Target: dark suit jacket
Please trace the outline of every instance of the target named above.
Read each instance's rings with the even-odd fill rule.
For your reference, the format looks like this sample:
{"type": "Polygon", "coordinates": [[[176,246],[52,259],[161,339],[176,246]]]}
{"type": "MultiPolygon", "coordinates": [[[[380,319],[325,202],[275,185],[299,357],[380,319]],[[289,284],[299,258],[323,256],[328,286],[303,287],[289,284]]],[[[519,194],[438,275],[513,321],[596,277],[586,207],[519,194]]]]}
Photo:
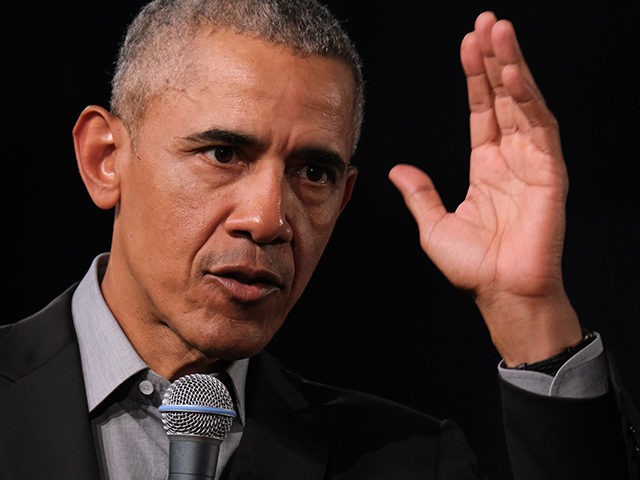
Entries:
{"type": "MultiPolygon", "coordinates": [[[[452,422],[435,418],[380,398],[308,381],[286,369],[267,353],[263,352],[251,359],[247,379],[247,419],[241,444],[224,473],[224,479],[291,480],[336,479],[480,479],[474,455],[458,427],[452,422]]],[[[97,464],[86,401],[78,347],[71,316],[72,287],[37,314],[15,324],[0,328],[0,480],[98,480],[97,464]]],[[[624,393],[614,379],[610,395],[595,400],[556,400],[530,394],[503,384],[505,427],[515,479],[600,479],[637,478],[637,460],[633,452],[637,445],[637,433],[631,434],[633,403],[624,404],[624,393]]]]}

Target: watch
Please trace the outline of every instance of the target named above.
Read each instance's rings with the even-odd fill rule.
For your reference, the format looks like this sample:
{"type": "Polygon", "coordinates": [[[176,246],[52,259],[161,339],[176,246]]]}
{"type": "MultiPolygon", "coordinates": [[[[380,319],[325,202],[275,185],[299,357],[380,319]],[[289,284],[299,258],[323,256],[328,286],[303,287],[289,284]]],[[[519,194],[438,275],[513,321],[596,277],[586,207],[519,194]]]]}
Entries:
{"type": "Polygon", "coordinates": [[[531,363],[522,363],[509,368],[523,370],[535,371],[554,376],[558,371],[571,357],[594,341],[597,335],[591,330],[583,330],[583,337],[579,343],[566,349],[562,352],[544,360],[531,363]]]}

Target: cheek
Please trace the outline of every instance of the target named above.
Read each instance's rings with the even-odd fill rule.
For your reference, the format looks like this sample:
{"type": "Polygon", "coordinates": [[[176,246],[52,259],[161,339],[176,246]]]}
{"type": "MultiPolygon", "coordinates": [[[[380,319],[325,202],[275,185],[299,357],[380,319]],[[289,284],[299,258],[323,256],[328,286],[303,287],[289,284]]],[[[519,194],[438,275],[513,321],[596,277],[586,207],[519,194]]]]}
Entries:
{"type": "Polygon", "coordinates": [[[294,257],[296,264],[296,290],[301,292],[305,287],[312,275],[329,241],[337,219],[337,213],[331,213],[332,210],[325,208],[311,214],[305,215],[298,218],[294,227],[295,235],[294,242],[294,257]]]}
{"type": "Polygon", "coordinates": [[[167,219],[167,235],[176,240],[179,245],[197,245],[202,246],[212,234],[219,222],[220,212],[219,205],[223,204],[223,200],[218,198],[214,195],[195,195],[191,193],[181,191],[172,196],[166,209],[167,219]]]}
{"type": "Polygon", "coordinates": [[[154,257],[163,256],[165,264],[176,263],[185,257],[192,258],[213,232],[220,216],[216,206],[224,204],[224,200],[217,198],[215,193],[204,191],[198,183],[184,179],[176,172],[167,172],[160,174],[160,168],[137,169],[132,176],[135,180],[124,186],[120,211],[121,222],[127,224],[126,230],[129,234],[130,240],[155,253],[154,257]]]}

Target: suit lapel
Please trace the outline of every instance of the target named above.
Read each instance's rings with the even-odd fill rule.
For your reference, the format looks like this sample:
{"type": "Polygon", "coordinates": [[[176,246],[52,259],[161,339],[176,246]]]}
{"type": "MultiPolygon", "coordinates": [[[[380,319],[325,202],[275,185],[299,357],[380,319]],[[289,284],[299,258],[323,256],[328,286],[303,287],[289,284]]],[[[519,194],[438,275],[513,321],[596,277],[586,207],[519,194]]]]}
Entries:
{"type": "Polygon", "coordinates": [[[51,479],[77,479],[89,480],[98,478],[97,466],[87,407],[78,348],[72,324],[70,304],[71,293],[69,290],[44,310],[28,320],[11,326],[0,342],[4,343],[0,349],[4,356],[0,360],[0,424],[3,430],[0,452],[10,458],[12,467],[8,478],[51,479]]]}
{"type": "Polygon", "coordinates": [[[247,417],[242,440],[236,453],[223,477],[233,480],[250,479],[271,480],[281,480],[287,478],[302,478],[306,480],[323,479],[326,467],[328,446],[327,437],[305,398],[288,380],[281,369],[267,353],[263,352],[251,359],[248,373],[246,395],[247,417]]]}

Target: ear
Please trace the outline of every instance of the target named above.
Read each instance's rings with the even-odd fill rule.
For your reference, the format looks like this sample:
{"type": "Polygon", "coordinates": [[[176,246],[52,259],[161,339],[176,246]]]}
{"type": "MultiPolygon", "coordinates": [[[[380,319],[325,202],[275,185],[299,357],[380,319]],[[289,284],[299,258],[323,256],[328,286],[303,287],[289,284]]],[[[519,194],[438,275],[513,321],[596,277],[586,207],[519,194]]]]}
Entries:
{"type": "Polygon", "coordinates": [[[355,183],[357,177],[358,171],[357,167],[353,165],[349,165],[346,175],[347,175],[344,194],[340,207],[340,213],[342,212],[348,203],[351,198],[354,189],[355,183]]]}
{"type": "Polygon", "coordinates": [[[102,209],[109,209],[117,205],[120,197],[120,182],[117,159],[129,148],[129,139],[126,130],[119,119],[111,114],[104,108],[92,105],[82,111],[73,129],[73,136],[76,158],[81,177],[89,194],[96,205],[102,209]]]}

